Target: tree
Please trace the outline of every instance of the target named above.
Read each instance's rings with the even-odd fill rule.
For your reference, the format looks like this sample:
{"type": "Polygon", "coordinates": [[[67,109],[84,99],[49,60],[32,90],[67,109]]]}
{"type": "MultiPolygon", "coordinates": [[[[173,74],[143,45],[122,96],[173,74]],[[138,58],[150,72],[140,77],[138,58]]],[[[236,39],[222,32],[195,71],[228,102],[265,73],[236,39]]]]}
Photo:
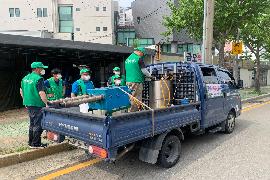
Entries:
{"type": "Polygon", "coordinates": [[[260,13],[260,15],[256,18],[254,18],[252,23],[247,23],[243,28],[241,34],[246,46],[248,47],[250,51],[255,57],[255,65],[256,69],[255,80],[255,91],[259,93],[261,92],[260,89],[261,63],[261,59],[264,58],[269,58],[270,47],[270,6],[268,6],[269,9],[266,9],[260,13]]]}
{"type": "MultiPolygon", "coordinates": [[[[214,41],[213,46],[219,50],[219,65],[223,66],[224,60],[224,48],[226,40],[236,40],[238,28],[242,29],[244,25],[249,23],[254,17],[258,17],[260,12],[262,12],[269,3],[269,0],[225,0],[215,0],[214,27],[213,33],[214,41]]],[[[177,3],[174,3],[174,1],[170,1],[168,4],[171,10],[171,15],[164,18],[164,24],[167,28],[165,35],[169,35],[176,31],[179,31],[184,29],[187,30],[189,36],[199,41],[203,40],[202,39],[203,29],[203,0],[177,0],[177,3]]]]}

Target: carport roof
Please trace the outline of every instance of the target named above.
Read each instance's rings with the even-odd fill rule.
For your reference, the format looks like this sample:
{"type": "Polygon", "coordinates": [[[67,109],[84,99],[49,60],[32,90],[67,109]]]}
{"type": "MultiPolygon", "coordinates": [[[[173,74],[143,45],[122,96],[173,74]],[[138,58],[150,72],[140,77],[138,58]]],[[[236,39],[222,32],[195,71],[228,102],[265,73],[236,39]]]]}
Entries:
{"type": "MultiPolygon", "coordinates": [[[[132,52],[133,48],[129,47],[112,45],[108,44],[102,44],[86,42],[72,41],[68,40],[64,40],[45,38],[41,38],[25,36],[16,35],[0,34],[0,44],[1,46],[10,45],[28,47],[46,48],[61,49],[80,50],[85,51],[104,52],[115,53],[128,54],[132,52]]],[[[153,52],[148,50],[147,54],[152,54],[153,52]]]]}

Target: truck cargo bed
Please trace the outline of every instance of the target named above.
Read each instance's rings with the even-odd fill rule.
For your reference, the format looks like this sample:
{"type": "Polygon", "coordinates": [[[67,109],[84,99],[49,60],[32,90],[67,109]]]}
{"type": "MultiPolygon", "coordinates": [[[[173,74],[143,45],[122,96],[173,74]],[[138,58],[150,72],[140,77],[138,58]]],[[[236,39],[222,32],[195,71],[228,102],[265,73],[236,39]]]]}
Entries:
{"type": "Polygon", "coordinates": [[[44,115],[42,123],[43,129],[80,140],[88,144],[95,145],[106,149],[120,147],[150,137],[154,134],[160,134],[166,131],[200,121],[201,115],[199,109],[199,103],[193,103],[193,104],[170,107],[170,108],[154,110],[154,117],[151,110],[123,114],[115,116],[98,116],[90,114],[86,114],[80,113],[78,109],[75,108],[63,109],[44,108],[44,115]]]}

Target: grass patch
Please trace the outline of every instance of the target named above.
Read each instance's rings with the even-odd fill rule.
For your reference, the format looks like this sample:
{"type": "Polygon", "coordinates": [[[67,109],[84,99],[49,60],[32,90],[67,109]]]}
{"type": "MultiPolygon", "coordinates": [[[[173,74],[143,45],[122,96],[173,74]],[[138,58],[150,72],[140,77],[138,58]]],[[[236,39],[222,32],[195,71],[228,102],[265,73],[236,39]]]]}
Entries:
{"type": "Polygon", "coordinates": [[[18,147],[10,149],[4,149],[0,148],[0,155],[5,155],[14,153],[18,153],[23,152],[31,149],[27,146],[21,146],[19,147],[18,147]]]}

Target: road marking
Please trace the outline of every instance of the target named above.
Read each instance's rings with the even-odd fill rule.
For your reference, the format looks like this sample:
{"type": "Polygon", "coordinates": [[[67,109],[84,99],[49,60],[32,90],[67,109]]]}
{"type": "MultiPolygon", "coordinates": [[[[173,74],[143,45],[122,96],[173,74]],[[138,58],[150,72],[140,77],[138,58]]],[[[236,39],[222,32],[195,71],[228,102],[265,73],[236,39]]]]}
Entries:
{"type": "Polygon", "coordinates": [[[86,167],[90,166],[99,162],[103,160],[102,159],[96,158],[94,159],[92,159],[92,160],[81,163],[67,168],[65,169],[60,170],[42,177],[41,177],[36,180],[50,180],[63,175],[68,174],[75,171],[79,170],[86,167]]]}
{"type": "Polygon", "coordinates": [[[266,101],[266,102],[259,104],[255,104],[257,105],[250,106],[246,108],[242,109],[242,113],[252,110],[256,108],[258,108],[268,104],[270,104],[270,101],[266,101]]]}
{"type": "MultiPolygon", "coordinates": [[[[96,158],[97,159],[93,159],[89,161],[88,161],[72,166],[65,169],[63,169],[39,178],[36,180],[50,180],[63,175],[68,174],[75,171],[85,168],[89,166],[91,166],[101,161],[102,161],[102,159],[96,158]]],[[[253,109],[261,107],[265,105],[270,104],[270,101],[266,101],[266,102],[259,104],[258,104],[242,109],[242,113],[253,110],[253,109]]]]}

